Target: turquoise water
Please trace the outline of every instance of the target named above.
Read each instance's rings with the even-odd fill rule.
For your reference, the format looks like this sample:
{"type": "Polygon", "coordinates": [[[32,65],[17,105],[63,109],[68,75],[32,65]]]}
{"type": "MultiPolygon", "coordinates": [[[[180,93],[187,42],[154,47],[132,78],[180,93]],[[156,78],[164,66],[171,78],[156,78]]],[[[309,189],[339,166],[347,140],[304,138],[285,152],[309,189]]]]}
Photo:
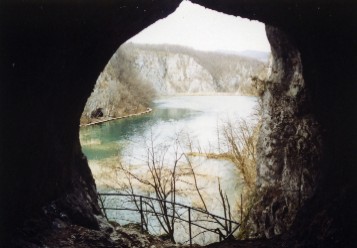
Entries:
{"type": "Polygon", "coordinates": [[[148,114],[122,119],[112,121],[101,124],[86,127],[82,127],[80,131],[80,137],[83,151],[89,160],[99,160],[114,156],[121,155],[124,150],[126,145],[135,137],[142,137],[147,131],[147,130],[159,123],[167,123],[190,118],[198,114],[198,111],[188,110],[190,109],[160,108],[159,106],[155,106],[152,112],[148,114]]]}
{"type": "Polygon", "coordinates": [[[229,118],[247,117],[251,114],[256,103],[256,97],[238,96],[180,96],[178,97],[170,97],[157,100],[152,104],[153,111],[148,114],[122,119],[111,121],[96,125],[84,127],[80,128],[80,138],[83,151],[89,161],[94,160],[100,160],[115,156],[122,155],[129,146],[143,137],[147,137],[148,132],[154,131],[158,137],[163,139],[181,130],[185,130],[187,132],[199,141],[200,145],[204,145],[210,143],[215,143],[217,124],[223,120],[229,118]]]}
{"type": "Polygon", "coordinates": [[[122,155],[128,150],[136,150],[140,151],[142,147],[138,147],[138,143],[140,139],[147,138],[149,133],[153,132],[158,141],[183,130],[187,132],[203,146],[209,144],[216,143],[216,132],[218,123],[227,119],[232,119],[240,117],[245,118],[251,114],[256,103],[256,97],[238,96],[180,96],[178,97],[170,97],[157,100],[152,104],[153,111],[148,114],[122,119],[111,121],[96,125],[84,127],[80,128],[80,138],[83,150],[89,161],[94,160],[100,160],[122,155]]]}
{"type": "MultiPolygon", "coordinates": [[[[148,149],[152,144],[157,148],[156,158],[165,155],[165,161],[163,165],[167,168],[172,165],[172,152],[175,153],[175,140],[178,132],[181,139],[188,134],[195,148],[200,147],[202,152],[208,151],[217,152],[217,127],[223,122],[243,118],[247,119],[254,112],[254,108],[257,104],[256,98],[243,96],[181,96],[158,99],[154,102],[152,107],[153,111],[148,114],[108,122],[101,124],[81,128],[80,137],[83,150],[87,157],[99,191],[104,192],[113,190],[122,192],[126,192],[122,186],[127,180],[125,174],[118,172],[119,158],[121,158],[124,164],[130,165],[131,172],[141,178],[147,178],[148,167],[146,166],[148,149]],[[160,144],[170,144],[164,147],[160,144]]],[[[220,180],[221,188],[230,201],[233,215],[237,215],[236,202],[240,202],[240,197],[244,184],[235,165],[231,161],[214,159],[208,159],[202,156],[192,156],[190,159],[196,174],[198,186],[211,213],[224,216],[218,195],[218,177],[220,180]]],[[[176,186],[178,190],[177,201],[186,205],[200,206],[200,198],[192,187],[193,183],[191,174],[185,171],[186,160],[184,156],[176,169],[181,174],[176,186]]],[[[116,218],[119,223],[124,224],[130,222],[140,222],[139,215],[134,212],[117,211],[109,213],[110,218],[116,218]]],[[[138,194],[147,195],[149,191],[144,185],[137,181],[132,180],[133,190],[138,194]]],[[[185,241],[186,237],[183,233],[187,233],[187,226],[176,225],[176,241],[185,241]]],[[[217,241],[217,235],[210,235],[201,240],[199,235],[194,242],[203,243],[217,241]]],[[[184,140],[180,142],[179,153],[183,152],[187,153],[184,140]]],[[[113,207],[118,207],[119,202],[113,201],[113,207]]],[[[202,231],[193,227],[193,233],[202,231]]],[[[155,223],[155,218],[151,217],[151,223],[155,223]]],[[[151,233],[161,232],[153,227],[156,231],[151,233]]],[[[124,203],[129,202],[125,198],[124,203]]]]}

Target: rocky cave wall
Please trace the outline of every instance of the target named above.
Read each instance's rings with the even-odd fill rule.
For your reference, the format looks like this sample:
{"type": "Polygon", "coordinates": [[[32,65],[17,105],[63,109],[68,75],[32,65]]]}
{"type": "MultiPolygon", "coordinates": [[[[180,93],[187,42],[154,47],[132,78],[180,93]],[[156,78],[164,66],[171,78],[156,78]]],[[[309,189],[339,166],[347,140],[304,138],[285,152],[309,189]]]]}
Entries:
{"type": "MultiPolygon", "coordinates": [[[[1,75],[0,104],[4,116],[1,121],[1,130],[0,205],[0,232],[1,240],[7,241],[14,231],[25,230],[23,234],[34,238],[39,230],[51,228],[57,220],[69,222],[92,228],[98,228],[97,216],[99,212],[94,181],[85,158],[81,151],[79,139],[79,120],[85,104],[98,76],[118,47],[128,39],[152,23],[174,11],[180,1],[140,1],[124,0],[103,2],[78,0],[72,1],[5,1],[0,1],[0,33],[1,75]]],[[[9,247],[0,243],[1,247],[9,247]]]]}
{"type": "Polygon", "coordinates": [[[310,198],[316,189],[321,153],[321,141],[320,126],[310,108],[311,103],[306,85],[303,76],[303,71],[300,52],[294,46],[286,35],[277,28],[267,26],[266,28],[274,59],[269,72],[269,78],[264,84],[265,90],[262,96],[262,103],[263,107],[262,116],[263,121],[257,146],[258,159],[257,164],[257,199],[250,214],[250,218],[252,229],[250,234],[259,236],[264,235],[269,238],[284,233],[291,225],[299,208],[303,205],[306,199],[310,198]]]}
{"type": "Polygon", "coordinates": [[[258,143],[258,175],[257,182],[259,198],[254,204],[250,219],[255,227],[250,233],[269,237],[287,231],[297,239],[304,240],[306,246],[338,247],[352,246],[352,238],[356,230],[356,224],[350,219],[356,219],[356,214],[352,207],[356,194],[353,181],[356,174],[356,159],[352,152],[356,147],[355,115],[357,104],[353,102],[356,92],[356,39],[352,32],[356,27],[356,4],[351,1],[335,2],[309,1],[278,1],[278,4],[262,1],[246,1],[241,5],[232,0],[228,0],[219,5],[213,0],[192,1],[226,13],[260,20],[267,24],[267,35],[271,44],[274,61],[263,97],[264,107],[263,126],[258,143]]]}
{"type": "MultiPolygon", "coordinates": [[[[1,231],[2,236],[22,226],[25,219],[41,220],[60,218],[88,227],[97,228],[99,223],[95,217],[99,212],[96,201],[95,186],[85,158],[81,151],[78,136],[79,118],[97,77],[119,45],[145,27],[173,11],[180,2],[175,0],[109,1],[105,4],[99,1],[53,1],[50,5],[39,1],[22,2],[18,1],[2,1],[0,6],[1,102],[2,116],[0,134],[1,231]]],[[[356,212],[353,204],[356,194],[354,186],[356,158],[355,154],[356,142],[356,53],[357,45],[353,30],[357,30],[356,5],[353,1],[322,2],[318,1],[208,0],[195,0],[198,4],[226,13],[258,20],[268,24],[267,33],[272,44],[275,63],[264,96],[266,118],[260,139],[259,180],[259,186],[268,190],[270,186],[289,190],[302,189],[308,200],[302,206],[293,222],[286,214],[291,208],[282,204],[284,199],[291,199],[294,205],[298,204],[295,196],[289,193],[278,193],[273,190],[254,208],[261,211],[255,220],[258,232],[264,232],[268,236],[278,234],[291,225],[289,233],[297,239],[305,240],[311,245],[315,242],[329,246],[351,246],[355,228],[356,212]]],[[[31,221],[29,232],[35,225],[31,221]]]]}

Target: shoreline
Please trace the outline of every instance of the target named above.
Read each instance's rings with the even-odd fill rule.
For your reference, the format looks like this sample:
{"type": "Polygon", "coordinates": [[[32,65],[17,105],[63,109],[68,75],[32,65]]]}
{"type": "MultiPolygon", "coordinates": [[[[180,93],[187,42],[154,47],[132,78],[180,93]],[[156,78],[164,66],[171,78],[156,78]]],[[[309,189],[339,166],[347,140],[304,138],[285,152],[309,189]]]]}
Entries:
{"type": "Polygon", "coordinates": [[[78,126],[83,127],[90,126],[99,124],[115,120],[127,118],[135,116],[137,116],[150,113],[152,110],[151,108],[147,108],[147,110],[145,111],[133,114],[126,115],[124,116],[116,117],[114,118],[110,117],[107,119],[94,122],[93,122],[86,124],[81,124],[78,126]]]}

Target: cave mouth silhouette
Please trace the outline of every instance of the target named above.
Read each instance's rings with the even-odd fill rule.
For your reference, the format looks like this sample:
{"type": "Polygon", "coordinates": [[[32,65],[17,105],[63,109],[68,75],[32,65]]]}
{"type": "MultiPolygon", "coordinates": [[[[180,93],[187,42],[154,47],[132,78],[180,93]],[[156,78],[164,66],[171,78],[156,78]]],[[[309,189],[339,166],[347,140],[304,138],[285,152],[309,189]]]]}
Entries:
{"type": "MultiPolygon", "coordinates": [[[[156,44],[154,45],[156,49],[160,49],[160,46],[164,47],[163,48],[163,49],[167,48],[167,43],[163,42],[160,42],[160,44],[165,43],[164,45],[159,45],[156,44]]],[[[224,55],[227,55],[228,51],[224,51],[225,46],[222,46],[222,49],[217,49],[218,51],[218,53],[223,52],[224,55]]],[[[242,55],[240,55],[237,51],[237,55],[243,56],[247,56],[252,55],[246,53],[247,48],[242,55]]],[[[100,105],[98,105],[92,110],[95,111],[99,108],[100,108],[103,110],[100,105]]],[[[264,35],[266,35],[265,30],[265,28],[261,29],[259,29],[259,31],[264,33],[264,35]]],[[[215,51],[201,51],[203,52],[210,53],[210,52],[212,53],[215,51]]],[[[141,44],[138,44],[139,46],[142,45],[141,46],[146,45],[141,42],[141,44]]],[[[266,59],[265,63],[268,64],[268,60],[269,59],[265,58],[266,59]]],[[[177,44],[174,44],[170,46],[177,46],[177,44]]],[[[175,25],[179,25],[181,23],[179,22],[175,25]]],[[[258,57],[257,60],[261,59],[262,58],[258,57]]],[[[94,177],[95,179],[97,175],[94,175],[94,177]]],[[[266,36],[265,39],[267,43],[268,41],[266,40],[266,36]]],[[[92,112],[93,111],[89,111],[88,113],[92,112]]],[[[244,197],[247,202],[248,200],[244,197]]],[[[137,44],[132,44],[135,46],[137,44]]],[[[114,56],[113,54],[112,58],[112,60],[114,56]]],[[[97,84],[99,83],[97,79],[97,84]]],[[[205,45],[203,44],[202,44],[203,47],[205,45]]],[[[132,38],[128,40],[132,40],[132,38]]],[[[257,75],[253,75],[251,76],[255,76],[257,75]]],[[[164,19],[161,20],[164,21],[164,19]]],[[[150,27],[147,28],[150,29],[150,27]]],[[[233,31],[232,29],[231,33],[233,31]]],[[[232,55],[234,55],[233,52],[232,55]]],[[[109,62],[107,65],[108,66],[109,62]]],[[[247,22],[246,20],[245,22],[247,22]]],[[[246,29],[245,31],[247,31],[246,29]]],[[[244,35],[243,33],[242,35],[244,35]]],[[[202,42],[204,43],[204,41],[202,42]]],[[[124,44],[126,44],[125,42],[124,44]]],[[[192,49],[191,47],[190,49],[192,49]]],[[[254,57],[253,59],[255,59],[254,57]]],[[[232,93],[234,93],[233,91],[232,93]]],[[[112,116],[111,114],[110,116],[112,116]]]]}
{"type": "MultiPolygon", "coordinates": [[[[90,1],[85,5],[67,2],[53,5],[46,3],[25,3],[1,1],[0,18],[2,59],[0,64],[2,73],[0,99],[4,118],[1,125],[1,163],[0,174],[1,206],[0,231],[3,237],[19,229],[25,231],[25,239],[33,240],[34,223],[42,223],[39,233],[50,227],[53,220],[65,216],[71,223],[97,229],[99,224],[94,215],[100,215],[93,178],[80,148],[79,137],[79,119],[87,99],[101,70],[118,46],[148,25],[174,11],[180,1],[113,1],[105,5],[90,1]],[[28,228],[22,228],[26,221],[28,228]]],[[[310,161],[319,167],[319,176],[314,196],[303,205],[288,232],[290,239],[298,240],[307,246],[334,247],[352,247],[355,227],[351,220],[356,219],[356,213],[352,207],[355,196],[356,133],[354,129],[356,121],[351,113],[355,113],[356,72],[355,67],[355,41],[352,30],[356,30],[355,14],[356,3],[343,4],[293,1],[289,2],[273,1],[268,6],[260,1],[227,1],[194,0],[202,5],[221,12],[260,20],[271,27],[277,27],[282,33],[273,28],[269,28],[270,42],[275,49],[273,55],[277,65],[283,67],[286,73],[296,63],[296,53],[285,50],[277,45],[285,36],[299,52],[303,67],[303,74],[308,95],[299,99],[310,103],[298,109],[297,116],[314,116],[321,126],[315,126],[320,133],[322,145],[320,159],[310,161]]],[[[276,125],[274,132],[278,153],[263,155],[281,161],[281,152],[288,148],[288,138],[279,139],[279,132],[284,131],[287,135],[294,130],[285,125],[276,125]]],[[[276,93],[284,100],[286,95],[280,93],[290,89],[289,85],[283,84],[284,88],[273,88],[277,81],[270,83],[272,95],[276,93]]],[[[287,73],[280,78],[280,82],[285,82],[296,74],[287,73]]],[[[263,219],[268,223],[275,219],[273,210],[263,219]]],[[[278,166],[274,171],[279,173],[283,167],[278,166]]],[[[301,147],[309,151],[310,145],[301,147]]]]}

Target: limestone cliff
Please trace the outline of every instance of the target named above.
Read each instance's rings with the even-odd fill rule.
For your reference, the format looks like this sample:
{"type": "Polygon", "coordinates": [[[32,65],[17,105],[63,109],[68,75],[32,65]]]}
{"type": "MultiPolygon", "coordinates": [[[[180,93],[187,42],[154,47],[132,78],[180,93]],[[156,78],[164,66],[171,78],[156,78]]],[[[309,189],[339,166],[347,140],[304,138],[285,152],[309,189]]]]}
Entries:
{"type": "Polygon", "coordinates": [[[122,45],[121,52],[125,54],[125,58],[131,61],[134,68],[134,72],[141,78],[149,82],[155,89],[158,94],[163,95],[171,95],[179,93],[190,94],[203,94],[220,92],[242,94],[256,94],[252,85],[252,77],[257,76],[264,77],[266,72],[268,54],[265,54],[266,58],[262,61],[256,58],[251,58],[237,54],[229,54],[221,52],[208,52],[195,50],[185,47],[169,45],[142,45],[129,43],[122,45]]]}
{"type": "Polygon", "coordinates": [[[145,110],[149,105],[154,95],[202,94],[228,93],[233,94],[256,95],[256,89],[252,78],[257,77],[264,81],[266,76],[268,60],[268,53],[263,53],[263,57],[248,57],[246,52],[242,55],[236,54],[228,54],[221,52],[203,52],[184,47],[168,45],[142,45],[130,43],[124,43],[113,56],[104,70],[99,77],[93,92],[88,100],[81,119],[82,123],[99,116],[108,117],[113,117],[145,110]]]}

